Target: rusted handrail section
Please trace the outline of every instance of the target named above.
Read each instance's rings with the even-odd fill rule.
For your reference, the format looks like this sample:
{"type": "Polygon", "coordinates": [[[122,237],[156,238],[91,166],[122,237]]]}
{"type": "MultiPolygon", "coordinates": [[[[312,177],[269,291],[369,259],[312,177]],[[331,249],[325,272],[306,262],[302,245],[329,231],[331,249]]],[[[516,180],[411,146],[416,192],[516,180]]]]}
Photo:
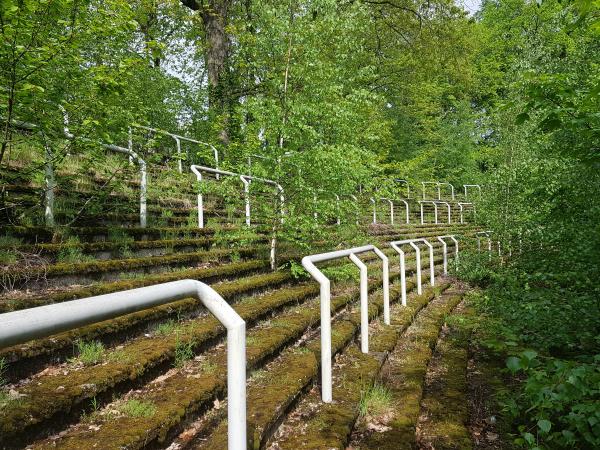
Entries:
{"type": "MultiPolygon", "coordinates": [[[[177,152],[178,158],[178,169],[179,173],[183,173],[182,159],[181,154],[181,141],[184,141],[192,143],[209,147],[212,149],[215,162],[215,167],[218,168],[219,166],[219,154],[217,149],[212,144],[201,141],[159,129],[149,127],[137,124],[131,125],[136,128],[142,129],[156,133],[165,135],[170,137],[174,139],[176,143],[177,152]]],[[[218,173],[217,178],[218,180],[218,173]]]]}
{"type": "Polygon", "coordinates": [[[199,281],[187,279],[103,295],[0,314],[0,348],[24,343],[34,339],[42,338],[125,315],[145,310],[186,298],[194,298],[201,302],[227,329],[227,370],[228,450],[246,450],[246,363],[245,322],[225,300],[211,287],[199,281]]]}
{"type": "Polygon", "coordinates": [[[406,306],[407,297],[406,278],[405,254],[400,245],[408,244],[415,250],[416,260],[417,292],[420,296],[422,293],[421,260],[420,248],[415,243],[422,242],[429,248],[430,270],[430,278],[431,286],[434,286],[435,282],[433,247],[426,239],[422,238],[416,239],[409,239],[390,242],[390,246],[400,255],[400,268],[402,305],[406,306]]]}
{"type": "Polygon", "coordinates": [[[374,245],[365,245],[365,246],[306,256],[302,260],[302,265],[320,285],[320,301],[321,357],[321,392],[323,402],[330,403],[332,399],[332,375],[331,324],[331,293],[330,280],[315,265],[316,263],[348,257],[360,270],[360,301],[361,329],[361,349],[362,353],[368,353],[369,344],[368,337],[368,286],[367,267],[356,255],[367,252],[372,251],[383,261],[383,289],[384,323],[390,325],[389,288],[389,258],[374,245]]]}
{"type": "Polygon", "coordinates": [[[458,263],[459,253],[459,245],[457,240],[454,235],[446,235],[442,236],[438,236],[437,239],[442,243],[443,249],[443,265],[444,275],[448,274],[447,265],[447,244],[444,239],[450,239],[454,242],[455,259],[455,263],[458,263]]]}
{"type": "Polygon", "coordinates": [[[429,203],[433,205],[434,209],[434,223],[438,225],[438,206],[435,200],[422,200],[420,201],[418,201],[418,202],[420,206],[420,214],[421,224],[424,224],[424,205],[425,203],[429,203]]]}

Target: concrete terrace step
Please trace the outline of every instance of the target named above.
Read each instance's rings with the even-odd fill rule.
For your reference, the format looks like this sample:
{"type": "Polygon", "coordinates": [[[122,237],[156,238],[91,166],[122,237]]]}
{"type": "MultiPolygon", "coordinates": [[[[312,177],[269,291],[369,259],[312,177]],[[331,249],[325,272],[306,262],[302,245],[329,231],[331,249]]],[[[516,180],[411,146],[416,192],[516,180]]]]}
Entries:
{"type": "Polygon", "coordinates": [[[469,420],[469,408],[467,396],[467,381],[468,349],[469,339],[472,331],[474,310],[463,303],[457,307],[452,316],[447,319],[447,325],[443,328],[428,367],[417,430],[417,443],[420,448],[433,448],[441,450],[470,450],[473,446],[470,433],[467,427],[469,420]]]}
{"type": "MultiPolygon", "coordinates": [[[[201,411],[211,404],[214,396],[222,396],[225,386],[225,355],[220,345],[205,352],[197,359],[184,366],[181,370],[165,374],[142,388],[129,394],[138,401],[156,405],[156,413],[143,419],[119,416],[105,421],[106,417],[101,412],[97,417],[97,427],[75,425],[57,439],[44,440],[33,446],[35,448],[68,448],[74,446],[81,448],[138,448],[155,441],[162,442],[182,427],[189,417],[201,411]]],[[[247,356],[249,369],[257,369],[281,352],[285,348],[298,340],[307,330],[318,323],[319,302],[315,299],[297,307],[289,307],[265,323],[261,323],[249,330],[247,338],[247,356]]],[[[333,311],[338,310],[355,301],[356,289],[351,289],[353,293],[335,297],[333,311]]],[[[105,407],[103,411],[110,411],[116,406],[114,402],[105,407]]]]}
{"type": "MultiPolygon", "coordinates": [[[[309,350],[302,354],[292,351],[283,354],[264,370],[255,375],[249,380],[248,399],[248,418],[252,444],[250,448],[264,448],[267,443],[296,402],[300,400],[308,390],[313,389],[307,396],[320,395],[318,381],[320,377],[319,363],[320,359],[320,336],[315,333],[302,345],[309,350]],[[287,363],[291,360],[303,359],[305,364],[287,363]]],[[[395,323],[403,323],[405,327],[412,321],[413,317],[434,295],[434,289],[426,289],[421,297],[414,293],[414,281],[409,281],[409,288],[412,292],[407,307],[398,306],[395,302],[400,298],[397,286],[390,291],[395,323]]],[[[355,311],[346,319],[352,323],[352,328],[342,321],[335,324],[332,330],[334,357],[338,360],[345,357],[348,352],[354,352],[353,338],[359,331],[359,319],[355,311]]],[[[207,437],[198,436],[192,441],[186,443],[184,438],[180,442],[184,448],[203,449],[226,449],[226,421],[222,421],[207,437]]],[[[382,299],[380,293],[374,300],[377,307],[370,315],[372,322],[369,329],[371,346],[380,339],[383,332],[386,340],[391,337],[387,326],[381,324],[377,317],[381,313],[382,299]]],[[[188,438],[190,433],[183,432],[183,437],[188,438]]],[[[286,430],[281,428],[280,433],[285,434],[286,430]]],[[[309,448],[327,448],[319,446],[309,448]]]]}
{"type": "MultiPolygon", "coordinates": [[[[402,315],[393,315],[394,321],[390,329],[374,336],[370,355],[361,354],[357,347],[352,347],[344,357],[339,359],[334,367],[334,388],[333,393],[334,403],[325,404],[320,401],[318,390],[313,390],[284,421],[279,432],[266,448],[270,450],[332,448],[345,448],[349,441],[351,432],[359,414],[359,404],[364,393],[377,378],[385,361],[384,374],[397,358],[412,356],[423,362],[423,376],[432,346],[435,342],[444,318],[461,299],[461,293],[451,291],[438,296],[406,329],[406,320],[396,321],[402,315]],[[398,351],[405,345],[412,345],[416,348],[409,353],[398,351]]],[[[408,410],[413,411],[412,402],[415,397],[395,390],[391,387],[395,399],[394,416],[401,424],[400,415],[405,416],[408,410]]],[[[374,447],[364,441],[360,440],[360,448],[394,449],[403,448],[414,448],[403,443],[408,438],[403,435],[394,435],[395,439],[387,441],[390,446],[384,446],[380,440],[374,447]]],[[[391,367],[395,373],[413,377],[413,371],[419,369],[412,364],[407,367],[391,367]]],[[[418,416],[418,407],[419,395],[417,401],[416,415],[418,416]]],[[[407,427],[414,432],[414,427],[407,427]]]]}
{"type": "MultiPolygon", "coordinates": [[[[4,286],[34,289],[87,284],[100,281],[115,281],[123,278],[124,274],[134,275],[155,273],[163,271],[168,268],[177,268],[195,265],[213,263],[231,259],[233,252],[227,248],[185,253],[175,253],[162,256],[146,257],[75,263],[56,263],[29,268],[25,267],[9,267],[0,271],[4,286]]],[[[237,249],[236,257],[240,258],[268,256],[269,247],[265,245],[237,249]]]]}

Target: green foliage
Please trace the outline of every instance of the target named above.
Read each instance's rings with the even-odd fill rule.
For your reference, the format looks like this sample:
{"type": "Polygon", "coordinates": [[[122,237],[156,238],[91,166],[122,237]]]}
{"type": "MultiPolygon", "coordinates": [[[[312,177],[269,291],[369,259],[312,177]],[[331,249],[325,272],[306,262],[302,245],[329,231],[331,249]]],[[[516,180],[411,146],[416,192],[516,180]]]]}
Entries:
{"type": "Polygon", "coordinates": [[[358,269],[352,264],[347,264],[340,266],[335,266],[324,268],[321,270],[324,275],[333,281],[354,281],[358,282],[360,279],[360,273],[358,269]]]}
{"type": "Polygon", "coordinates": [[[172,320],[168,320],[168,321],[160,323],[155,327],[154,332],[155,334],[160,335],[168,335],[173,333],[179,330],[180,328],[179,324],[176,321],[172,320]]]}
{"type": "Polygon", "coordinates": [[[371,386],[361,392],[361,396],[359,406],[359,412],[361,417],[370,416],[378,416],[388,411],[392,406],[392,401],[393,399],[391,391],[385,385],[376,382],[371,386]]]}
{"type": "Polygon", "coordinates": [[[122,229],[114,228],[109,229],[108,240],[116,244],[117,244],[117,251],[119,256],[124,257],[130,257],[132,254],[130,245],[134,242],[134,238],[122,229]]]}
{"type": "Polygon", "coordinates": [[[76,236],[70,236],[64,243],[57,256],[57,261],[63,263],[78,263],[85,262],[94,261],[94,258],[90,256],[83,253],[81,244],[79,238],[76,236]]]}
{"type": "Polygon", "coordinates": [[[104,345],[98,341],[87,342],[79,339],[74,342],[76,350],[76,356],[69,361],[76,364],[79,363],[88,366],[100,363],[104,358],[106,351],[104,345]]]}
{"type": "Polygon", "coordinates": [[[145,402],[140,400],[135,399],[131,399],[126,401],[119,405],[118,411],[125,415],[129,417],[136,418],[144,418],[153,416],[156,412],[156,407],[153,403],[149,402],[145,402]]]}
{"type": "Polygon", "coordinates": [[[192,340],[184,340],[180,338],[179,334],[177,334],[176,339],[175,353],[174,366],[178,368],[182,368],[186,362],[194,358],[195,355],[194,350],[195,342],[192,340]]]}
{"type": "Polygon", "coordinates": [[[309,274],[308,273],[301,264],[300,264],[295,261],[291,260],[290,262],[289,260],[290,271],[292,275],[295,279],[304,279],[309,278],[309,274]]]}
{"type": "Polygon", "coordinates": [[[506,395],[505,408],[517,425],[519,436],[514,443],[527,448],[597,448],[600,444],[600,355],[578,362],[552,358],[540,358],[535,351],[528,350],[507,359],[507,366],[512,373],[523,373],[527,377],[519,396],[506,395]]]}

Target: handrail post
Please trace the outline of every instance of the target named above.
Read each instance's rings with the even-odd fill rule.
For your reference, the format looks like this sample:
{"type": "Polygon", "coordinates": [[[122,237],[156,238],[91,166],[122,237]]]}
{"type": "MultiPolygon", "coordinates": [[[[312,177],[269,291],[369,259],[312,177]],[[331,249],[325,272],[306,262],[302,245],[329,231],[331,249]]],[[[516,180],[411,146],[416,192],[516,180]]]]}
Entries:
{"type": "Polygon", "coordinates": [[[390,242],[390,245],[400,256],[401,288],[403,305],[406,305],[406,291],[405,268],[405,254],[399,245],[404,244],[408,244],[415,250],[417,287],[417,292],[420,296],[422,293],[421,261],[421,255],[420,248],[415,244],[418,242],[422,242],[429,248],[430,270],[430,280],[431,286],[435,286],[435,278],[434,269],[435,269],[433,253],[433,247],[425,238],[420,238],[416,239],[409,239],[390,242]]]}
{"type": "Polygon", "coordinates": [[[439,242],[441,242],[443,249],[443,269],[444,275],[447,275],[448,271],[447,270],[447,245],[445,241],[444,241],[442,237],[438,236],[437,238],[439,242]]]}
{"type": "MultiPolygon", "coordinates": [[[[198,220],[198,227],[202,229],[204,226],[204,220],[203,199],[202,190],[199,186],[199,191],[197,195],[198,220]]],[[[192,165],[191,168],[192,172],[196,175],[197,182],[200,183],[202,182],[202,176],[201,172],[197,169],[195,165],[192,165]]]]}
{"type": "Polygon", "coordinates": [[[431,286],[435,286],[435,267],[434,260],[433,247],[431,243],[426,239],[421,239],[421,240],[429,249],[430,274],[430,282],[431,286]]]}
{"type": "Polygon", "coordinates": [[[415,251],[416,267],[417,287],[417,291],[418,295],[422,295],[422,286],[421,263],[421,259],[420,248],[411,240],[409,244],[415,251]]]}
{"type": "Polygon", "coordinates": [[[368,268],[353,252],[349,256],[350,260],[359,268],[360,272],[360,312],[361,334],[361,349],[362,353],[368,353],[369,349],[369,341],[368,330],[369,326],[368,305],[368,268]]]}
{"type": "Polygon", "coordinates": [[[389,202],[390,208],[390,219],[391,225],[394,225],[394,208],[393,201],[390,199],[386,198],[382,198],[381,200],[389,202]]]}
{"type": "Polygon", "coordinates": [[[447,265],[447,245],[444,239],[447,238],[452,240],[454,244],[455,260],[455,264],[459,263],[458,262],[458,242],[454,235],[446,235],[442,236],[438,236],[437,239],[442,243],[443,249],[443,259],[444,275],[448,274],[447,265]]]}
{"type": "Polygon", "coordinates": [[[242,174],[239,179],[242,181],[244,187],[245,207],[245,217],[246,225],[249,226],[251,225],[251,217],[250,194],[250,181],[246,179],[242,174]]]}
{"type": "Polygon", "coordinates": [[[172,136],[176,143],[177,154],[178,160],[178,171],[180,174],[183,173],[183,168],[181,156],[181,143],[179,137],[175,136],[172,136]]]}
{"type": "Polygon", "coordinates": [[[390,325],[390,308],[389,277],[389,258],[378,248],[374,246],[373,249],[374,253],[382,260],[382,268],[383,290],[384,317],[384,322],[386,325],[390,325]]]}
{"type": "Polygon", "coordinates": [[[450,224],[451,224],[451,207],[449,203],[445,201],[438,200],[437,202],[434,202],[434,204],[438,204],[437,203],[446,205],[447,209],[447,223],[450,224]]]}
{"type": "Polygon", "coordinates": [[[321,341],[321,395],[323,402],[328,403],[332,402],[331,322],[331,284],[329,279],[316,267],[315,263],[347,257],[361,270],[360,297],[361,321],[361,350],[366,353],[368,349],[368,279],[367,266],[355,255],[369,251],[373,251],[383,260],[384,276],[384,322],[387,309],[389,312],[389,261],[376,246],[369,245],[342,250],[306,256],[302,258],[302,265],[315,280],[320,283],[321,341]]]}
{"type": "Polygon", "coordinates": [[[406,224],[409,224],[409,206],[407,201],[402,199],[399,200],[399,201],[404,203],[406,212],[406,224]]]}
{"type": "Polygon", "coordinates": [[[376,210],[376,202],[374,198],[372,197],[371,196],[370,200],[373,205],[373,219],[372,223],[375,224],[377,223],[376,210]]]}
{"type": "Polygon", "coordinates": [[[341,224],[340,211],[340,198],[338,194],[334,194],[336,199],[336,213],[337,217],[336,224],[339,226],[341,224]]]}
{"type": "Polygon", "coordinates": [[[356,217],[356,223],[357,227],[359,225],[360,217],[360,206],[358,200],[358,198],[354,195],[351,194],[350,197],[355,201],[356,217]]]}

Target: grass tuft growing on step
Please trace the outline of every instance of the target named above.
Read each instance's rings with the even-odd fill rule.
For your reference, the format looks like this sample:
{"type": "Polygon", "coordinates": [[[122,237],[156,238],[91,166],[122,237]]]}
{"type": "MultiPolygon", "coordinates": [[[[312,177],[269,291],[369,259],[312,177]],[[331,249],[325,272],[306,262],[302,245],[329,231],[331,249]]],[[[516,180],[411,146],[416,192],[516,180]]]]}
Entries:
{"type": "Polygon", "coordinates": [[[359,412],[361,417],[372,416],[378,416],[383,414],[391,408],[393,399],[391,391],[384,385],[376,381],[375,383],[362,391],[359,406],[359,412]]]}
{"type": "Polygon", "coordinates": [[[146,402],[134,399],[125,402],[119,406],[118,410],[126,416],[134,418],[143,418],[152,417],[156,412],[156,406],[150,402],[146,402]]]}
{"type": "Polygon", "coordinates": [[[106,350],[103,344],[99,341],[95,341],[87,342],[79,339],[74,342],[77,356],[70,359],[69,362],[74,363],[79,363],[85,366],[89,366],[97,364],[104,358],[106,350]]]}

